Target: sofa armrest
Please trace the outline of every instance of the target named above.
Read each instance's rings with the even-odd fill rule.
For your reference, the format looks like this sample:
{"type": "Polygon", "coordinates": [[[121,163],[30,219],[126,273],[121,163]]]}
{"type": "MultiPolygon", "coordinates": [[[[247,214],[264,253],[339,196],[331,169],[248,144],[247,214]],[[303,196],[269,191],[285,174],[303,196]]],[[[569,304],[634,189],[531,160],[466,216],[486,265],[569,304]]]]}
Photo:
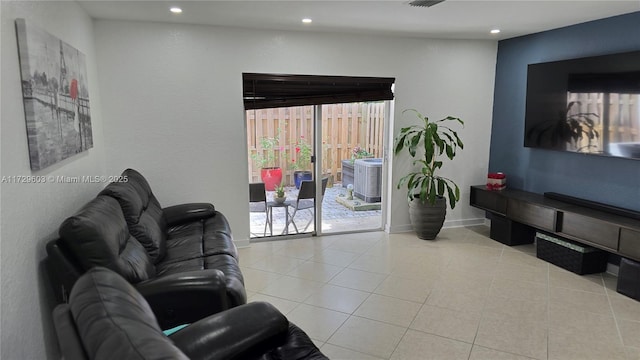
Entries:
{"type": "Polygon", "coordinates": [[[214,205],[207,203],[186,203],[163,208],[163,213],[168,226],[174,226],[182,223],[200,220],[214,216],[216,212],[214,205]]]}
{"type": "Polygon", "coordinates": [[[61,304],[55,307],[52,314],[53,318],[53,322],[59,345],[61,355],[66,359],[74,359],[83,360],[88,358],[79,335],[72,315],[68,304],[61,304]]]}
{"type": "Polygon", "coordinates": [[[66,303],[70,292],[77,279],[84,273],[80,263],[62,241],[58,239],[47,242],[46,249],[48,255],[45,262],[48,276],[55,296],[58,303],[66,303]]]}
{"type": "Polygon", "coordinates": [[[225,275],[220,270],[212,269],[205,269],[162,276],[135,284],[136,288],[146,299],[157,318],[159,324],[162,329],[168,329],[179,325],[191,323],[208,316],[227,309],[228,303],[226,292],[225,275]]]}
{"type": "Polygon", "coordinates": [[[254,302],[233,308],[218,314],[210,316],[194,323],[187,327],[169,336],[176,346],[191,359],[228,359],[253,358],[283,344],[286,339],[289,323],[285,316],[272,305],[264,302],[254,302]]]}

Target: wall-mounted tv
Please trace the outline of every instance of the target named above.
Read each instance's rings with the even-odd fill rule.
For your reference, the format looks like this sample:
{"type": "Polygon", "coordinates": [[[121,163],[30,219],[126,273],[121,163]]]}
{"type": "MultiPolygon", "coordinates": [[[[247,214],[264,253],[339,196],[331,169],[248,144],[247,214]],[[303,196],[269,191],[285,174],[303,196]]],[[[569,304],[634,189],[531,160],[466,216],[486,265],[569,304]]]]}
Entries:
{"type": "Polygon", "coordinates": [[[524,146],[529,147],[636,159],[640,159],[640,51],[533,64],[528,66],[524,146]]]}

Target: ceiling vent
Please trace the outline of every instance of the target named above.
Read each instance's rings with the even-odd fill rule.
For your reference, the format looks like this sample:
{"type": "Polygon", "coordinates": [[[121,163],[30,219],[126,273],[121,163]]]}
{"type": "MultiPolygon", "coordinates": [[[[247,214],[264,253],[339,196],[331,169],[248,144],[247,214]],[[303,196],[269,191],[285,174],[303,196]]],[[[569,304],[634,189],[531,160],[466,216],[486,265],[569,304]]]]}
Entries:
{"type": "Polygon", "coordinates": [[[417,0],[409,2],[409,5],[419,7],[430,7],[440,3],[444,1],[445,0],[417,0]]]}

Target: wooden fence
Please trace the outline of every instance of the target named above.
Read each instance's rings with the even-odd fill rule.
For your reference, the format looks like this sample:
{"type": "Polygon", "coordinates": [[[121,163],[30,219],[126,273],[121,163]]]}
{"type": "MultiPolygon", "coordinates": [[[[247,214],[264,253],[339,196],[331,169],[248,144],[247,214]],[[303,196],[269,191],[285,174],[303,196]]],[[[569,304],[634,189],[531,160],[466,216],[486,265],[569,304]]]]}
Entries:
{"type": "MultiPolygon", "coordinates": [[[[271,150],[274,155],[274,165],[283,168],[283,178],[288,185],[293,183],[293,170],[291,165],[298,162],[300,153],[296,152],[301,143],[312,144],[313,136],[313,128],[314,106],[300,106],[296,107],[262,109],[246,111],[247,131],[247,144],[249,151],[249,182],[260,182],[260,167],[253,159],[256,153],[266,157],[271,150]],[[262,138],[277,139],[273,150],[262,148],[262,138]]],[[[359,146],[375,157],[383,157],[384,101],[373,103],[355,103],[322,105],[322,162],[323,176],[332,175],[333,181],[341,181],[341,159],[351,159],[354,147],[359,146]]]]}
{"type": "Polygon", "coordinates": [[[568,101],[578,101],[579,103],[569,115],[580,113],[592,113],[599,114],[599,117],[591,116],[589,118],[594,119],[594,128],[599,134],[598,138],[591,141],[585,136],[574,145],[579,149],[586,149],[582,152],[594,152],[599,153],[609,151],[608,147],[610,143],[629,142],[636,142],[640,140],[640,118],[638,118],[638,112],[632,109],[640,106],[640,95],[634,94],[621,94],[611,93],[606,95],[603,93],[570,93],[568,101]],[[608,112],[607,123],[604,123],[605,116],[605,112],[608,112]],[[597,147],[588,148],[589,144],[597,144],[597,147]],[[603,106],[608,102],[607,107],[603,106]]]}

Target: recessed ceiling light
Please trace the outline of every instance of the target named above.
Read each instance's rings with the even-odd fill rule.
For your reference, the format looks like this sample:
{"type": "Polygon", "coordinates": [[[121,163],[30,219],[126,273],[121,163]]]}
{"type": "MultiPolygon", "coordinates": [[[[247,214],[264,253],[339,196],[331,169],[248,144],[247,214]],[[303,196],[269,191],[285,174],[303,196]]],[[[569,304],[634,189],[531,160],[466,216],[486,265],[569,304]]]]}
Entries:
{"type": "Polygon", "coordinates": [[[312,23],[312,19],[308,18],[304,18],[303,17],[302,22],[306,24],[312,23]]]}
{"type": "Polygon", "coordinates": [[[409,5],[413,6],[422,7],[430,7],[440,3],[444,1],[445,0],[437,0],[433,1],[425,0],[417,0],[409,2],[409,5]]]}
{"type": "Polygon", "coordinates": [[[491,34],[496,34],[500,33],[500,29],[493,29],[491,30],[490,31],[491,34]]]}
{"type": "Polygon", "coordinates": [[[182,13],[182,9],[178,7],[171,7],[170,10],[172,13],[177,14],[182,13]]]}

